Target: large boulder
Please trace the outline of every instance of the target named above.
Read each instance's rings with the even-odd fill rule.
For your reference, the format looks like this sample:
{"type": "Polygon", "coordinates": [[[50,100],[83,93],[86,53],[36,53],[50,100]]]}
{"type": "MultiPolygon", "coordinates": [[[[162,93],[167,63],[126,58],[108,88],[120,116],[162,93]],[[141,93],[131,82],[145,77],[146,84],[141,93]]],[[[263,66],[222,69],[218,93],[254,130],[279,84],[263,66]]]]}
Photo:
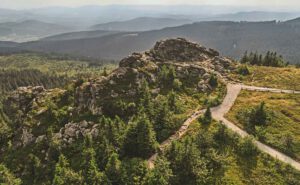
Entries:
{"type": "Polygon", "coordinates": [[[190,42],[185,39],[181,38],[176,38],[178,39],[169,39],[157,42],[154,47],[150,52],[153,57],[158,60],[164,61],[185,62],[197,62],[204,61],[212,57],[218,56],[219,54],[218,52],[212,49],[208,49],[196,43],[190,42]]]}

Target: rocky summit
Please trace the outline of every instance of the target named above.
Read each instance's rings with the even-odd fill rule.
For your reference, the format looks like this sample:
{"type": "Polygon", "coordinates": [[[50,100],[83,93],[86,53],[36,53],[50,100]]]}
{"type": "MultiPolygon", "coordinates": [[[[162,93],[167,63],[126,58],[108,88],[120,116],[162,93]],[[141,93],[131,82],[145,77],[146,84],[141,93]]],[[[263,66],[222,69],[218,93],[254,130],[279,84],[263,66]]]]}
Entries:
{"type": "Polygon", "coordinates": [[[208,49],[196,43],[190,42],[183,38],[179,38],[175,39],[171,39],[160,41],[156,43],[153,49],[151,49],[150,54],[151,55],[157,60],[165,61],[184,62],[188,62],[203,61],[209,59],[212,57],[220,56],[218,52],[212,49],[208,49]]]}
{"type": "Polygon", "coordinates": [[[226,77],[226,74],[235,68],[235,63],[231,60],[227,58],[219,56],[218,52],[212,49],[208,49],[196,43],[194,43],[182,38],[178,38],[174,39],[168,39],[157,42],[153,48],[143,53],[134,53],[120,61],[119,67],[108,76],[95,79],[85,83],[76,90],[76,102],[79,111],[88,110],[96,114],[102,114],[103,109],[103,105],[113,98],[132,97],[136,96],[142,81],[145,80],[150,84],[158,83],[159,79],[159,74],[164,66],[173,67],[177,77],[181,80],[192,79],[193,84],[191,84],[194,88],[200,91],[205,91],[209,90],[208,80],[211,74],[214,74],[220,77],[226,77]]]}
{"type": "Polygon", "coordinates": [[[141,87],[144,81],[148,83],[152,94],[157,94],[173,88],[171,82],[164,83],[163,74],[166,69],[175,71],[171,78],[176,81],[184,84],[185,88],[197,92],[210,92],[212,88],[209,83],[210,76],[214,75],[220,78],[226,78],[227,73],[235,69],[236,63],[227,58],[219,56],[218,52],[212,49],[208,49],[200,45],[181,38],[170,39],[157,42],[153,48],[143,53],[134,53],[120,61],[119,67],[107,76],[101,76],[83,83],[75,85],[74,93],[70,99],[71,93],[67,91],[58,89],[47,90],[42,87],[22,87],[13,92],[4,102],[4,111],[9,118],[16,125],[15,132],[16,137],[12,140],[15,148],[21,147],[33,143],[44,140],[44,135],[40,135],[47,129],[46,121],[47,123],[51,117],[52,121],[61,120],[67,121],[66,116],[72,120],[64,125],[56,125],[58,132],[54,133],[55,139],[65,142],[65,145],[70,144],[81,136],[85,136],[88,133],[94,136],[98,133],[97,125],[93,122],[83,120],[76,122],[75,116],[81,116],[86,114],[90,115],[116,115],[123,117],[136,111],[138,102],[136,102],[141,87]],[[125,108],[121,102],[126,102],[127,104],[125,108]],[[55,112],[59,108],[64,111],[55,112]],[[60,114],[64,116],[55,116],[60,114]],[[126,109],[126,113],[122,112],[126,109]]]}

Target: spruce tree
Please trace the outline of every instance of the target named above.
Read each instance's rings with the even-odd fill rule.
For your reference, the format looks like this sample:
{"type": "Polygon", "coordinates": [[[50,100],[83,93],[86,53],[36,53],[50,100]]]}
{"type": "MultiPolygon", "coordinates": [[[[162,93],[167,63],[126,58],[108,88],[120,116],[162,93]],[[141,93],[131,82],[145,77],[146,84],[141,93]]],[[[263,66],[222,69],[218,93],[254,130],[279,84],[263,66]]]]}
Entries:
{"type": "Polygon", "coordinates": [[[86,184],[90,185],[107,184],[108,184],[108,181],[106,175],[102,172],[99,171],[95,158],[95,152],[93,148],[89,148],[84,150],[84,164],[83,168],[84,170],[83,172],[86,184]]]}
{"type": "Polygon", "coordinates": [[[246,50],[243,56],[240,61],[242,64],[245,64],[249,62],[249,59],[247,51],[246,50]]]}
{"type": "Polygon", "coordinates": [[[9,170],[7,167],[2,164],[0,164],[0,184],[7,185],[21,185],[22,183],[20,179],[15,177],[9,170]]]}
{"type": "Polygon", "coordinates": [[[204,124],[208,124],[212,122],[212,114],[210,108],[210,107],[209,105],[205,112],[203,118],[201,120],[204,124]]]}
{"type": "Polygon", "coordinates": [[[64,155],[60,155],[58,163],[56,164],[53,181],[52,185],[70,185],[68,184],[80,185],[83,183],[83,179],[81,175],[75,172],[71,169],[67,160],[64,155]]]}
{"type": "Polygon", "coordinates": [[[208,84],[213,88],[216,88],[218,85],[218,80],[216,76],[217,75],[212,74],[210,77],[209,82],[208,80],[208,84]]]}
{"type": "Polygon", "coordinates": [[[107,164],[105,168],[105,172],[109,180],[112,185],[116,185],[121,184],[120,180],[121,170],[121,161],[119,159],[118,154],[114,153],[110,156],[110,157],[107,164]]]}
{"type": "Polygon", "coordinates": [[[173,175],[172,171],[170,167],[170,164],[165,158],[161,157],[155,160],[155,168],[151,171],[148,174],[147,179],[145,185],[166,185],[170,184],[170,180],[173,175]]]}
{"type": "Polygon", "coordinates": [[[140,114],[137,119],[131,123],[127,131],[124,142],[124,151],[127,156],[132,157],[136,157],[147,158],[156,151],[157,147],[157,143],[154,130],[152,125],[149,120],[146,116],[145,114],[140,114]]]}
{"type": "Polygon", "coordinates": [[[259,106],[258,106],[254,109],[252,111],[250,119],[250,122],[255,125],[265,125],[266,123],[267,118],[267,114],[265,108],[265,102],[261,102],[259,106]]]}

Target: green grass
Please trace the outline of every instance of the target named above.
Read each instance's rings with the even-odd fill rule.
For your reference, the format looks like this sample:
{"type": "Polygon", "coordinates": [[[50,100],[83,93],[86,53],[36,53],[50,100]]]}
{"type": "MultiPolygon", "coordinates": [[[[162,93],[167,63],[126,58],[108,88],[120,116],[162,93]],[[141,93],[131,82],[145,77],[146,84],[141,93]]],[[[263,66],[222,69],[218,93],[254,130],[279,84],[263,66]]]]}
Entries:
{"type": "Polygon", "coordinates": [[[245,84],[249,85],[265,87],[279,88],[283,89],[300,90],[300,68],[291,67],[279,68],[275,67],[255,66],[248,66],[250,73],[249,75],[244,76],[236,74],[232,74],[231,78],[236,79],[238,79],[245,84]]]}
{"type": "Polygon", "coordinates": [[[300,94],[283,94],[264,92],[258,92],[242,91],[238,97],[234,105],[230,111],[226,116],[228,119],[236,124],[240,127],[245,129],[245,122],[243,119],[243,113],[253,107],[258,106],[263,100],[266,104],[266,109],[268,114],[268,118],[266,126],[261,126],[260,130],[256,129],[252,134],[256,135],[259,139],[267,144],[272,146],[278,149],[296,159],[300,160],[300,94]],[[287,136],[291,137],[293,141],[293,146],[289,148],[286,144],[286,138],[287,136]]]}
{"type": "MultiPolygon", "coordinates": [[[[242,140],[241,138],[233,133],[228,129],[226,129],[227,133],[227,137],[224,145],[215,145],[215,139],[211,145],[211,147],[217,150],[218,154],[222,154],[225,158],[226,164],[222,165],[223,170],[214,177],[219,179],[219,184],[225,185],[229,184],[234,185],[251,185],[255,184],[260,185],[276,185],[295,184],[299,184],[300,180],[300,173],[293,169],[287,165],[280,162],[271,157],[266,154],[259,152],[255,157],[251,156],[243,157],[238,153],[239,147],[238,142],[242,140]]],[[[205,136],[213,135],[215,134],[220,123],[214,122],[209,125],[204,125],[195,120],[191,125],[186,135],[193,137],[200,133],[205,134],[205,136]]]]}

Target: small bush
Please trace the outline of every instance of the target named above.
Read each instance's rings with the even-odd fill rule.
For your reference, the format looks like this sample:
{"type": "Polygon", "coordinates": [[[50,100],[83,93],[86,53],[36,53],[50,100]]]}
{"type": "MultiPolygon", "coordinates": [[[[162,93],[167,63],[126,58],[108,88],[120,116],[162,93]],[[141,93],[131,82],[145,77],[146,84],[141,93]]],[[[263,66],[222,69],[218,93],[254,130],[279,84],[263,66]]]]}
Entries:
{"type": "Polygon", "coordinates": [[[240,141],[238,145],[238,150],[241,155],[245,157],[251,157],[255,156],[258,152],[258,151],[257,147],[253,144],[253,139],[251,137],[247,137],[245,138],[240,140],[240,141]]]}
{"type": "Polygon", "coordinates": [[[218,85],[218,80],[216,75],[212,74],[210,77],[208,84],[209,82],[209,84],[212,88],[216,88],[218,85]]]}
{"type": "Polygon", "coordinates": [[[237,70],[238,74],[245,76],[250,74],[250,72],[247,66],[246,65],[242,65],[240,66],[239,66],[237,70]]]}
{"type": "Polygon", "coordinates": [[[209,106],[206,111],[203,116],[204,117],[201,117],[199,121],[205,124],[208,124],[212,122],[212,116],[211,111],[209,106]]]}

